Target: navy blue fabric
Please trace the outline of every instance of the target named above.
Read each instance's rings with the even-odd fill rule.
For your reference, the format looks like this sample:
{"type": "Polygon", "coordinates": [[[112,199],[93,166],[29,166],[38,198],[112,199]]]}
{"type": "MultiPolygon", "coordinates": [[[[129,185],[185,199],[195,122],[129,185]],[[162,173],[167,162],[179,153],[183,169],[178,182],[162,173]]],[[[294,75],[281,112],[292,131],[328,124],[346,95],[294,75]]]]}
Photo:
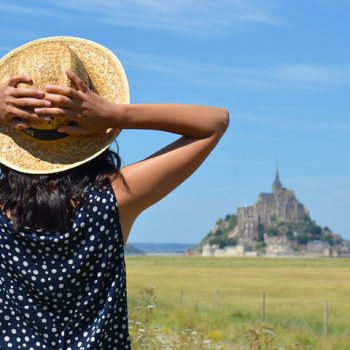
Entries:
{"type": "Polygon", "coordinates": [[[17,233],[13,229],[12,222],[0,211],[0,350],[14,349],[39,350],[47,349],[54,350],[99,350],[103,349],[121,350],[130,349],[126,284],[126,271],[123,239],[120,225],[118,204],[110,183],[99,190],[91,184],[87,187],[88,203],[76,207],[68,231],[46,232],[42,230],[32,230],[27,227],[17,233]]]}

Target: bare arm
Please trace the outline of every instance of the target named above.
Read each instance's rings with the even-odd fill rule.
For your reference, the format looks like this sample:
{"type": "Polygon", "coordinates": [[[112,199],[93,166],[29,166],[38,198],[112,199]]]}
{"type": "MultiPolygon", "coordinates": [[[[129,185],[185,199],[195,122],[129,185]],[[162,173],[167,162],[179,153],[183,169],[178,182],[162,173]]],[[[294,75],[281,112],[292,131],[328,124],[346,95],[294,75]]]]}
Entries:
{"type": "MultiPolygon", "coordinates": [[[[229,123],[229,115],[227,109],[212,107],[188,105],[142,105],[116,106],[114,110],[120,112],[120,108],[124,109],[121,117],[116,117],[116,122],[113,127],[129,129],[150,129],[167,131],[182,134],[183,136],[143,160],[120,169],[130,190],[125,190],[119,182],[114,184],[116,192],[119,196],[119,201],[125,207],[125,211],[134,219],[143,211],[160,200],[182,183],[199,167],[218,143],[228,127],[229,123]]],[[[115,112],[115,117],[119,112],[115,112]]]]}
{"type": "Polygon", "coordinates": [[[214,133],[221,132],[227,129],[229,121],[229,115],[226,109],[208,106],[191,105],[181,104],[138,104],[124,105],[112,104],[110,110],[110,117],[112,127],[124,129],[145,129],[160,130],[180,134],[187,137],[207,137],[214,133]]]}
{"type": "Polygon", "coordinates": [[[121,169],[125,184],[118,176],[112,183],[118,202],[121,214],[121,223],[123,227],[124,243],[126,241],[133,222],[140,213],[167,195],[189,177],[203,162],[217,144],[229,126],[229,114],[226,109],[208,106],[177,104],[116,104],[108,101],[89,90],[85,83],[72,73],[66,73],[78,89],[55,86],[47,87],[45,98],[56,105],[55,107],[35,109],[35,112],[43,115],[62,116],[77,122],[78,126],[65,125],[60,127],[58,131],[74,135],[87,135],[111,128],[122,129],[145,129],[160,130],[180,134],[180,138],[146,158],[121,169]]]}

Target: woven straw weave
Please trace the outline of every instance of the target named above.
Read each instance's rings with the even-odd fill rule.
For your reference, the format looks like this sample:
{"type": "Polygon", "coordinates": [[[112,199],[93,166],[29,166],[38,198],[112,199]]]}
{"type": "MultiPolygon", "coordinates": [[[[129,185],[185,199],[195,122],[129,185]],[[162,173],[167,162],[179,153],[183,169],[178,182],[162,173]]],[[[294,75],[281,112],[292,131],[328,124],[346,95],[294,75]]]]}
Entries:
{"type": "MultiPolygon", "coordinates": [[[[43,90],[48,83],[68,86],[72,84],[64,72],[69,69],[76,73],[91,89],[109,101],[117,103],[129,103],[129,87],[124,70],[120,62],[112,52],[100,45],[84,39],[69,37],[53,37],[37,40],[22,46],[6,55],[0,62],[0,84],[17,74],[25,74],[31,77],[34,84],[30,86],[22,83],[17,87],[31,87],[43,90]]],[[[27,173],[51,173],[66,170],[77,166],[95,157],[105,151],[122,130],[108,129],[106,133],[90,136],[69,136],[65,138],[53,141],[46,141],[33,138],[22,131],[17,131],[13,128],[0,123],[0,162],[14,169],[27,173]]],[[[51,122],[39,121],[30,122],[32,127],[40,129],[55,129],[59,126],[69,121],[63,118],[54,118],[51,122]]]]}

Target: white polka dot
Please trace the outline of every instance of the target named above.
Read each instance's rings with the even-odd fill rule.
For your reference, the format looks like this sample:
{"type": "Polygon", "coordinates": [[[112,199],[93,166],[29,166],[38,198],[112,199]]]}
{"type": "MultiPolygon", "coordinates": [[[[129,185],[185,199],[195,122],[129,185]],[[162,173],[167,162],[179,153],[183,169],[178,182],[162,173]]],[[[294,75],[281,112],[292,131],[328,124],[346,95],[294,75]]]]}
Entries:
{"type": "Polygon", "coordinates": [[[43,230],[31,231],[29,227],[17,235],[0,220],[0,242],[5,241],[2,245],[3,251],[2,258],[6,259],[9,268],[6,272],[9,283],[6,297],[0,289],[0,326],[7,323],[8,327],[3,329],[1,336],[7,348],[29,350],[56,348],[63,346],[59,341],[59,337],[66,338],[67,349],[91,350],[96,348],[117,349],[130,349],[130,340],[128,332],[128,322],[125,277],[126,272],[123,259],[113,257],[124,257],[124,247],[120,244],[121,234],[114,223],[118,217],[112,211],[116,210],[114,194],[106,186],[99,192],[91,183],[87,188],[88,208],[82,206],[68,230],[51,232],[43,230]],[[74,313],[78,313],[75,322],[64,331],[60,331],[72,318],[74,313]],[[15,312],[9,305],[10,297],[16,304],[15,312]],[[94,320],[93,327],[84,329],[82,325],[92,324],[94,320]],[[94,335],[101,333],[105,336],[98,338],[94,335]],[[9,234],[2,238],[2,232],[9,234]],[[62,304],[67,309],[63,312],[62,304]],[[107,287],[108,295],[104,294],[107,287]],[[17,281],[24,281],[20,285],[17,281]]]}

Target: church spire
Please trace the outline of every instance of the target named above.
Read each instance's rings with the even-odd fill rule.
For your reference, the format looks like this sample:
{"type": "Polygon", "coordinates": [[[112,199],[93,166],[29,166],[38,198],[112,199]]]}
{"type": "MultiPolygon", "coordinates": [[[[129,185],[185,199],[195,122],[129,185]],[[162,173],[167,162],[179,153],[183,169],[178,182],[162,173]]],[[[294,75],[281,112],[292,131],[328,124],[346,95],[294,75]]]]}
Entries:
{"type": "Polygon", "coordinates": [[[276,164],[276,173],[274,182],[273,183],[273,187],[272,185],[273,190],[277,190],[282,188],[282,185],[279,177],[279,173],[278,162],[276,164]]]}

